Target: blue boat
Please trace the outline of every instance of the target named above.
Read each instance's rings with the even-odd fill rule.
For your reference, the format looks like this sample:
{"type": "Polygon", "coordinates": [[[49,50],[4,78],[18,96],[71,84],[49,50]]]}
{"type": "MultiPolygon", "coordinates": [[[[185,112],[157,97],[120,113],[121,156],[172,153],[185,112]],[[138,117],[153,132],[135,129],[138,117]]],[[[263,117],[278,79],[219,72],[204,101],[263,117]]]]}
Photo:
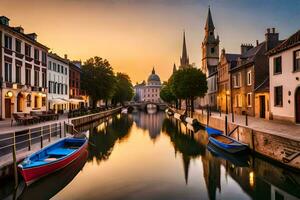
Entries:
{"type": "Polygon", "coordinates": [[[218,157],[227,160],[231,163],[235,165],[235,166],[242,167],[249,167],[250,165],[250,160],[249,155],[245,154],[238,155],[232,154],[222,150],[219,148],[215,146],[210,143],[208,143],[207,148],[211,153],[212,154],[216,157],[218,157]]]}
{"type": "Polygon", "coordinates": [[[222,135],[224,133],[222,131],[208,127],[207,125],[205,128],[205,129],[208,135],[214,134],[218,135],[222,135]]]}
{"type": "Polygon", "coordinates": [[[55,143],[48,146],[27,157],[23,162],[18,165],[18,168],[26,183],[28,185],[37,180],[47,175],[65,167],[68,165],[81,155],[82,152],[86,151],[88,143],[88,139],[69,138],[65,138],[60,140],[55,143]]]}
{"type": "Polygon", "coordinates": [[[213,145],[227,152],[232,154],[245,153],[249,149],[247,144],[242,143],[230,137],[224,135],[216,134],[211,134],[209,137],[209,142],[213,145]]]}

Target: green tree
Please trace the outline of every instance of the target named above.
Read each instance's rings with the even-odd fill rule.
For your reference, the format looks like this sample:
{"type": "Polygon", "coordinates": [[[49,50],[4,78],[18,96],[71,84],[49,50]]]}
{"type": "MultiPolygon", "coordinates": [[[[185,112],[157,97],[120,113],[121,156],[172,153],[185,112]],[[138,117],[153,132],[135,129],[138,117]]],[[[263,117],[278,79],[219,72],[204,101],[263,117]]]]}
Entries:
{"type": "Polygon", "coordinates": [[[107,103],[107,100],[111,98],[114,93],[116,82],[114,74],[113,69],[110,64],[105,58],[104,60],[101,58],[96,56],[87,60],[82,67],[81,84],[82,89],[85,90],[92,100],[93,107],[95,107],[98,100],[105,100],[107,103]]]}
{"type": "Polygon", "coordinates": [[[194,112],[194,101],[196,97],[204,97],[207,91],[207,82],[205,74],[199,69],[190,67],[191,68],[186,68],[178,70],[172,75],[171,85],[172,91],[178,99],[185,99],[186,105],[187,110],[189,108],[188,103],[190,100],[191,107],[191,111],[194,112]]]}
{"type": "Polygon", "coordinates": [[[123,73],[117,73],[116,78],[116,87],[112,98],[112,102],[116,105],[117,103],[121,103],[122,104],[126,101],[130,101],[134,95],[133,86],[130,79],[128,75],[123,73]]]}
{"type": "Polygon", "coordinates": [[[161,89],[160,94],[160,98],[165,102],[171,104],[176,102],[177,101],[176,97],[173,93],[171,89],[171,86],[169,82],[164,82],[161,89]]]}

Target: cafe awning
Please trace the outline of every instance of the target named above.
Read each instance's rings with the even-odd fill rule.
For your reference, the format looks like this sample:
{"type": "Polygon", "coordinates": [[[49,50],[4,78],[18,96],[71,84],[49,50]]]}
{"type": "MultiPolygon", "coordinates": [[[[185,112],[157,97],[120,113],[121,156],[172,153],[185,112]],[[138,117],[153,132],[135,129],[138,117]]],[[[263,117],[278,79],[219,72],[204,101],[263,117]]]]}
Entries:
{"type": "Polygon", "coordinates": [[[65,99],[59,98],[56,98],[48,100],[50,103],[57,104],[64,104],[69,103],[69,101],[65,99]]]}
{"type": "Polygon", "coordinates": [[[72,98],[68,100],[70,101],[68,102],[75,104],[82,103],[80,102],[85,102],[85,101],[81,99],[77,99],[72,98]]]}

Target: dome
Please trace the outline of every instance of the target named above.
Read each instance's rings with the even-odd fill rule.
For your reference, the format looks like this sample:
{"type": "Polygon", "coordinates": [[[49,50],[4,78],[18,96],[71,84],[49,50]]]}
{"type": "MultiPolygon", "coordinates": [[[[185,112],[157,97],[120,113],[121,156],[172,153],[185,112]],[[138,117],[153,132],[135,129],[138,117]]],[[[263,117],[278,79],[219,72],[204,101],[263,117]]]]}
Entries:
{"type": "Polygon", "coordinates": [[[148,83],[151,82],[159,82],[160,84],[160,77],[156,74],[155,73],[154,67],[151,74],[148,78],[148,83]]]}

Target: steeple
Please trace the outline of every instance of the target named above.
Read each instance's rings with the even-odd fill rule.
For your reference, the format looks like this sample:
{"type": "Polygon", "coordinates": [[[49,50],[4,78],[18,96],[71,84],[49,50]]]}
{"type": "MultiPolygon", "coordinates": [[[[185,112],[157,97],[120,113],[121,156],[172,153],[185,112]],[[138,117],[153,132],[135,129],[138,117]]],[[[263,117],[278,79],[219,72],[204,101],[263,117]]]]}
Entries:
{"type": "Polygon", "coordinates": [[[173,73],[175,73],[177,71],[176,66],[176,64],[174,62],[173,69],[173,73]]]}
{"type": "Polygon", "coordinates": [[[215,28],[213,22],[211,14],[210,7],[208,9],[208,13],[206,22],[205,29],[207,31],[214,31],[215,28]]]}
{"type": "Polygon", "coordinates": [[[185,34],[185,30],[183,33],[183,46],[181,60],[180,58],[181,67],[187,67],[189,64],[189,59],[187,53],[186,43],[185,34]]]}
{"type": "Polygon", "coordinates": [[[155,70],[153,66],[152,73],[153,74],[155,74],[155,70]]]}

